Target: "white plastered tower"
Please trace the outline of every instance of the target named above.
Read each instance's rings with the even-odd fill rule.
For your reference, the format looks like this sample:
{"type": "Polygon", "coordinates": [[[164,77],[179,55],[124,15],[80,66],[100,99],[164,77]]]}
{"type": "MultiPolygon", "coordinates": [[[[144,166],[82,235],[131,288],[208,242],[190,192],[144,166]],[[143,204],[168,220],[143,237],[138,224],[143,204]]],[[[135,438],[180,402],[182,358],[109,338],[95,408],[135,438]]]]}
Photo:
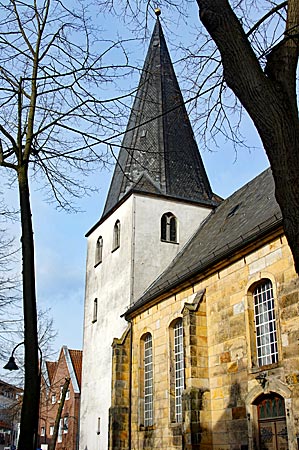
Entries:
{"type": "Polygon", "coordinates": [[[193,134],[167,48],[160,23],[157,18],[139,85],[101,219],[87,234],[88,243],[85,302],[82,383],[80,423],[80,450],[108,450],[108,421],[111,402],[111,363],[113,338],[120,338],[128,325],[121,316],[141,295],[170,263],[197,228],[200,223],[218,203],[218,198],[212,192],[193,134]],[[171,220],[171,234],[166,230],[171,220]]]}

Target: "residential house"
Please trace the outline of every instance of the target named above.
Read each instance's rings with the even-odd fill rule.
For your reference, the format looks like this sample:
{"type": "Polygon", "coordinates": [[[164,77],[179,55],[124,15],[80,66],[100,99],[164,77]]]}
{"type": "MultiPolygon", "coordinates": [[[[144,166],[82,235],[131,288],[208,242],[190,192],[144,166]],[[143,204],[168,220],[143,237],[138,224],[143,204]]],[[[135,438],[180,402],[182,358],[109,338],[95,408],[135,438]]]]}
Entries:
{"type": "Polygon", "coordinates": [[[56,450],[78,450],[79,428],[80,400],[81,384],[82,356],[82,350],[69,350],[67,346],[63,346],[60,352],[58,360],[53,362],[49,361],[45,361],[45,372],[42,377],[39,422],[39,446],[45,450],[52,441],[53,437],[55,422],[58,416],[58,412],[61,406],[62,391],[65,384],[66,380],[70,380],[66,394],[59,421],[59,426],[56,446],[56,450]]]}
{"type": "Polygon", "coordinates": [[[5,446],[16,445],[18,437],[18,433],[20,420],[20,416],[22,401],[23,390],[20,388],[13,385],[0,380],[0,450],[5,446]]]}

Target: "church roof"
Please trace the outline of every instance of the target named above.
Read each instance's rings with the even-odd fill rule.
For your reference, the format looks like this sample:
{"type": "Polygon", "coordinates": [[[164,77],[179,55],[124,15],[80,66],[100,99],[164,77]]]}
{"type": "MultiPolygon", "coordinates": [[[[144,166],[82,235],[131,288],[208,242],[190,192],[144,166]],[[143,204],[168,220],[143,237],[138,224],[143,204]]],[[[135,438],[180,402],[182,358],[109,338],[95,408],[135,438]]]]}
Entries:
{"type": "Polygon", "coordinates": [[[203,272],[217,263],[230,257],[250,243],[257,241],[282,225],[282,217],[280,209],[275,199],[274,190],[274,182],[271,169],[268,169],[237,191],[224,201],[214,210],[210,214],[165,271],[156,279],[139,300],[129,308],[125,315],[126,317],[145,305],[156,297],[170,291],[185,281],[203,272]]]}
{"type": "Polygon", "coordinates": [[[159,19],[157,18],[134,102],[114,172],[102,217],[106,216],[130,190],[165,195],[179,199],[198,202],[213,206],[218,204],[219,198],[213,194],[194,136],[165,40],[159,19]]]}

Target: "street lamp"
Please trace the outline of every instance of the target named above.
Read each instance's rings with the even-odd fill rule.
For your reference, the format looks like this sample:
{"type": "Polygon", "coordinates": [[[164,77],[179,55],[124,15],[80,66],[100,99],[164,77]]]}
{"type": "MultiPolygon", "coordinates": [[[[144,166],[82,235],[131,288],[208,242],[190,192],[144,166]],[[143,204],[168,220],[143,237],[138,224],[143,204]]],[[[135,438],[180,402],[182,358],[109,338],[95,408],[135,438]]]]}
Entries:
{"type": "MultiPolygon", "coordinates": [[[[13,349],[10,357],[8,362],[3,368],[10,371],[14,370],[18,370],[19,368],[15,362],[14,353],[18,347],[26,343],[23,341],[16,345],[13,349]]],[[[40,353],[39,375],[39,387],[41,382],[42,360],[42,352],[39,346],[38,345],[38,349],[40,353]]],[[[37,448],[36,443],[37,445],[37,428],[34,433],[34,446],[35,450],[37,448]]],[[[38,397],[38,411],[39,409],[39,401],[40,399],[38,397]]]]}
{"type": "MultiPolygon", "coordinates": [[[[19,368],[16,363],[15,361],[14,354],[15,350],[20,346],[24,344],[24,341],[16,345],[12,351],[10,358],[9,356],[9,360],[7,363],[3,368],[7,370],[13,371],[14,370],[18,370],[19,368]]],[[[39,346],[38,345],[38,349],[40,353],[40,371],[39,375],[41,376],[42,360],[42,352],[39,346]]]]}
{"type": "Polygon", "coordinates": [[[24,344],[24,341],[15,346],[12,352],[8,362],[3,368],[10,371],[14,370],[18,370],[19,368],[15,362],[14,353],[17,348],[21,345],[24,344]]]}

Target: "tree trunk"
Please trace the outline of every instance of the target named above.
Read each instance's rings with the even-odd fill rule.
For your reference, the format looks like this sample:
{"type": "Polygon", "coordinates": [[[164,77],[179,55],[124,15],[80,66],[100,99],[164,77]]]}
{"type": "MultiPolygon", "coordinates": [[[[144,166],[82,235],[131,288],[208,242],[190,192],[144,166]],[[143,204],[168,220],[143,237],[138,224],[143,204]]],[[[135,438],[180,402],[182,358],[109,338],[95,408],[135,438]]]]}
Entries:
{"type": "Polygon", "coordinates": [[[49,450],[55,450],[58,435],[60,424],[61,417],[65,401],[66,396],[69,386],[70,382],[70,378],[65,378],[65,380],[61,394],[60,402],[55,421],[53,434],[52,441],[49,447],[49,450]]]}
{"type": "Polygon", "coordinates": [[[40,371],[38,357],[37,313],[36,304],[35,275],[34,250],[34,244],[28,178],[28,169],[27,165],[20,165],[18,172],[18,176],[20,207],[21,215],[22,240],[23,298],[24,330],[25,364],[24,394],[21,414],[20,435],[18,445],[18,450],[36,450],[39,408],[40,386],[40,371]]]}
{"type": "Polygon", "coordinates": [[[259,134],[270,162],[275,183],[275,195],[282,212],[285,233],[294,258],[296,272],[299,273],[299,132],[298,110],[296,96],[296,71],[298,59],[299,0],[288,0],[288,16],[285,37],[277,46],[272,49],[267,58],[268,62],[264,73],[239,21],[227,0],[197,0],[200,11],[201,20],[217,46],[221,55],[225,80],[247,111],[254,123],[259,134]]]}

